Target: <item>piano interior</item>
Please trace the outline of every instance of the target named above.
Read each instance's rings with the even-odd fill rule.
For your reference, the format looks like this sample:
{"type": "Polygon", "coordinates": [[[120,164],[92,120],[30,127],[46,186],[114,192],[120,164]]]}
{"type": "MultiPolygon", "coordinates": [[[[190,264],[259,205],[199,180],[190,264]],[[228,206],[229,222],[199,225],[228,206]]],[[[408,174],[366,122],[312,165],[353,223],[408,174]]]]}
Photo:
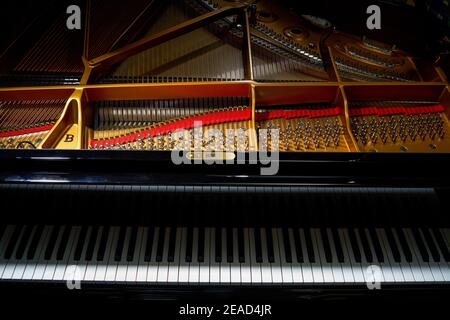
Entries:
{"type": "MultiPolygon", "coordinates": [[[[34,12],[28,24],[11,31],[11,42],[0,45],[0,203],[14,203],[10,214],[2,215],[0,231],[0,285],[19,292],[24,282],[37,292],[55,292],[45,286],[52,281],[64,293],[65,283],[74,277],[92,291],[97,285],[146,291],[147,297],[173,287],[192,292],[220,287],[242,296],[256,289],[266,290],[317,289],[317,296],[329,289],[370,294],[372,282],[366,268],[375,268],[381,288],[400,289],[409,297],[415,289],[450,288],[450,228],[448,210],[449,183],[447,169],[450,150],[450,93],[448,65],[385,40],[371,30],[350,32],[329,17],[310,15],[288,1],[190,0],[153,1],[85,0],[76,2],[82,11],[81,30],[69,30],[66,25],[68,1],[50,1],[34,12]],[[234,162],[241,154],[279,153],[279,172],[273,178],[258,176],[259,165],[173,165],[170,157],[172,151],[184,152],[187,159],[220,159],[234,162]]],[[[404,6],[413,11],[415,0],[404,6]]]]}

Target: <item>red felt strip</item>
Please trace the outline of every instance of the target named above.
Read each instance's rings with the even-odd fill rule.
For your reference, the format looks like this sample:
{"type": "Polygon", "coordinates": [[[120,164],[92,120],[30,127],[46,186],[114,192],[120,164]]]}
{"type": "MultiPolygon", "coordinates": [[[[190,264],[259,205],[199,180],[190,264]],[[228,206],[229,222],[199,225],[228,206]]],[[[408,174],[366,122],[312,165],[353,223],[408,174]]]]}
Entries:
{"type": "Polygon", "coordinates": [[[144,130],[138,133],[133,133],[124,137],[103,139],[104,140],[96,140],[92,139],[90,142],[90,148],[102,148],[113,145],[136,142],[140,138],[145,139],[148,137],[155,137],[155,136],[168,134],[177,130],[187,130],[195,127],[212,125],[222,123],[251,120],[252,116],[252,112],[250,108],[242,110],[222,111],[184,119],[168,123],[157,127],[144,130]]]}
{"type": "Polygon", "coordinates": [[[47,131],[51,130],[53,128],[53,124],[49,124],[49,125],[25,129],[16,131],[12,131],[0,133],[0,138],[15,136],[25,135],[27,134],[36,133],[40,132],[47,131]]]}
{"type": "Polygon", "coordinates": [[[312,110],[308,109],[286,110],[276,110],[265,112],[260,112],[256,113],[256,120],[259,121],[263,120],[280,119],[285,119],[305,117],[314,118],[322,117],[335,116],[339,115],[340,113],[339,107],[335,107],[333,108],[322,109],[312,110]]]}
{"type": "Polygon", "coordinates": [[[408,107],[384,107],[380,108],[374,107],[370,107],[356,108],[350,109],[350,116],[367,116],[372,115],[383,116],[400,114],[411,115],[417,114],[436,113],[440,113],[445,111],[445,107],[439,104],[439,105],[430,106],[408,107]]]}

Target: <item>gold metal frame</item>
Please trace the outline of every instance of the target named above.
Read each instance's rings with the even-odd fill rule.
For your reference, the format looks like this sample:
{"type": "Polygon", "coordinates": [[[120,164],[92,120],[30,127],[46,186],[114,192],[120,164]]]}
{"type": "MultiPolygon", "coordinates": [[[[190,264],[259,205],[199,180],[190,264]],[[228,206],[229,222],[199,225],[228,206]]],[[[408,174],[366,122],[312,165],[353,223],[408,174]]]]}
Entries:
{"type": "MultiPolygon", "coordinates": [[[[273,104],[333,101],[343,109],[342,122],[345,128],[345,137],[349,145],[349,152],[360,152],[350,128],[349,101],[374,97],[380,100],[397,100],[402,98],[439,101],[446,109],[446,116],[450,117],[450,88],[443,72],[438,67],[434,67],[434,72],[439,76],[439,80],[434,82],[414,82],[410,83],[394,82],[344,82],[340,77],[332,51],[329,47],[325,48],[329,54],[329,77],[336,81],[289,83],[260,83],[254,80],[249,24],[249,4],[230,3],[228,6],[205,14],[177,25],[154,35],[148,36],[116,50],[87,61],[88,34],[85,34],[83,63],[85,67],[80,84],[75,86],[60,86],[0,88],[0,100],[58,99],[65,98],[67,102],[62,116],[42,143],[41,148],[59,148],[82,149],[87,147],[90,123],[92,119],[92,110],[89,106],[89,102],[97,100],[156,99],[244,95],[250,98],[253,113],[252,125],[255,130],[255,109],[262,104],[273,104]],[[229,82],[201,82],[97,85],[89,83],[97,71],[104,70],[129,57],[159,44],[187,33],[215,21],[236,14],[243,27],[244,34],[243,49],[245,80],[229,82]],[[64,135],[69,133],[74,135],[74,141],[65,142],[64,135]]],[[[256,142],[256,131],[255,135],[252,140],[256,142]]]]}

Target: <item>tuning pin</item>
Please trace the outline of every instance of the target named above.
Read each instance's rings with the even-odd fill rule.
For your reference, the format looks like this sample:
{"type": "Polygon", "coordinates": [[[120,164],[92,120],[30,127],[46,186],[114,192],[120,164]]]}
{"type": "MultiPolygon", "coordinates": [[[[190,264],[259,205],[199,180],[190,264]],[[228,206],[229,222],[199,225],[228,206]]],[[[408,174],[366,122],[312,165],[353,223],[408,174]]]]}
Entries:
{"type": "Polygon", "coordinates": [[[305,149],[309,149],[309,140],[311,136],[311,128],[308,120],[305,125],[304,143],[305,149]]]}

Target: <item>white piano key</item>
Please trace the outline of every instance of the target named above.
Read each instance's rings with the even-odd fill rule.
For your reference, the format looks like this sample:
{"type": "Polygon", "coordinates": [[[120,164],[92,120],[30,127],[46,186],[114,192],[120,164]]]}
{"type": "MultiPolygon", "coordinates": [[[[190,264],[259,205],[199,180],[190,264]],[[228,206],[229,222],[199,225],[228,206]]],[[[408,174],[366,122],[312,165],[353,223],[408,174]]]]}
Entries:
{"type": "Polygon", "coordinates": [[[61,226],[58,235],[56,242],[54,246],[52,254],[50,259],[47,261],[45,271],[43,276],[43,280],[53,280],[53,279],[57,264],[56,255],[58,247],[59,247],[64,229],[67,226],[61,226]]]}
{"type": "Polygon", "coordinates": [[[391,248],[388,241],[386,233],[384,229],[380,228],[376,230],[381,244],[383,245],[386,250],[385,253],[386,253],[385,260],[390,264],[393,277],[395,282],[404,282],[404,278],[403,274],[402,269],[399,263],[395,262],[392,253],[391,248]]]}
{"type": "MultiPolygon", "coordinates": [[[[87,251],[89,237],[92,231],[92,227],[89,226],[87,229],[86,234],[82,242],[81,252],[80,259],[67,266],[66,271],[64,275],[64,279],[68,279],[74,281],[83,281],[86,272],[86,268],[87,262],[85,258],[86,256],[86,249],[87,251]]],[[[73,247],[74,254],[76,250],[76,240],[75,243],[75,247],[73,247]]],[[[78,239],[81,235],[81,231],[78,235],[78,239]]]]}
{"type": "Polygon", "coordinates": [[[47,231],[47,235],[43,244],[42,249],[40,253],[39,258],[34,269],[32,276],[32,280],[42,280],[43,277],[45,272],[47,262],[44,257],[45,257],[45,253],[48,242],[50,241],[51,235],[55,226],[46,226],[47,231]]]}
{"type": "Polygon", "coordinates": [[[116,277],[117,267],[118,263],[115,260],[115,253],[117,246],[119,236],[120,232],[120,227],[111,227],[111,231],[113,235],[109,255],[106,266],[105,279],[105,281],[111,281],[109,282],[115,281],[116,277]]]}
{"type": "Polygon", "coordinates": [[[25,230],[25,226],[22,228],[17,241],[14,245],[14,249],[13,249],[11,257],[7,260],[5,264],[6,264],[3,272],[2,279],[12,279],[13,277],[14,272],[18,263],[20,264],[20,261],[18,261],[15,258],[18,247],[25,230]]]}
{"type": "Polygon", "coordinates": [[[37,226],[32,226],[32,230],[27,241],[23,255],[21,259],[16,262],[16,266],[12,275],[11,279],[17,280],[22,279],[23,275],[24,272],[28,263],[26,256],[27,254],[28,249],[31,243],[32,239],[34,235],[37,230],[37,226]]]}
{"type": "Polygon", "coordinates": [[[215,245],[216,237],[221,236],[220,234],[218,235],[216,231],[216,228],[212,228],[210,232],[210,283],[220,283],[220,263],[216,262],[215,257],[216,253],[215,249],[215,245]]]}
{"type": "Polygon", "coordinates": [[[385,282],[383,270],[384,270],[381,265],[381,264],[377,259],[377,257],[375,249],[373,243],[372,238],[368,229],[366,228],[361,228],[360,231],[365,233],[370,251],[372,255],[372,262],[367,264],[376,266],[380,268],[381,269],[381,273],[375,276],[380,278],[375,280],[381,283],[385,282]]]}
{"type": "Polygon", "coordinates": [[[232,240],[233,246],[233,261],[230,265],[230,271],[231,277],[230,279],[231,283],[241,283],[241,273],[239,260],[238,245],[238,241],[237,228],[233,228],[232,230],[233,242],[232,240]]]}
{"type": "Polygon", "coordinates": [[[69,256],[65,261],[66,268],[64,269],[63,280],[68,281],[75,281],[82,280],[82,276],[80,270],[79,272],[78,265],[79,261],[75,261],[75,255],[77,244],[81,235],[81,231],[82,227],[80,226],[72,227],[71,235],[74,235],[71,246],[66,248],[68,252],[69,256]]]}
{"type": "Polygon", "coordinates": [[[402,265],[406,265],[410,267],[408,268],[404,268],[408,271],[411,270],[412,278],[411,276],[404,273],[405,281],[410,282],[423,282],[424,280],[424,276],[422,272],[421,268],[413,252],[412,253],[411,243],[408,239],[408,237],[406,234],[406,229],[402,229],[402,230],[404,234],[408,245],[411,250],[411,254],[412,262],[407,262],[404,254],[403,249],[400,244],[399,237],[396,229],[395,236],[398,246],[402,262],[402,265]]]}
{"type": "MultiPolygon", "coordinates": [[[[272,282],[275,283],[283,283],[283,278],[281,265],[279,248],[278,239],[278,235],[277,237],[278,232],[277,229],[273,228],[274,229],[271,229],[273,248],[274,256],[274,262],[269,265],[271,265],[272,277],[272,282]]],[[[266,237],[270,235],[266,234],[266,237]]]]}
{"type": "Polygon", "coordinates": [[[50,226],[44,226],[41,237],[36,247],[36,251],[34,256],[33,259],[29,260],[23,274],[22,279],[23,280],[31,280],[33,279],[33,275],[41,259],[41,255],[43,259],[43,257],[44,249],[47,242],[47,238],[49,235],[50,226]]]}
{"type": "Polygon", "coordinates": [[[180,253],[181,241],[182,229],[180,228],[172,228],[172,232],[176,232],[175,244],[174,251],[174,261],[169,263],[168,278],[168,282],[171,283],[176,283],[178,282],[178,278],[180,261],[180,253]]]}
{"type": "Polygon", "coordinates": [[[210,236],[211,228],[205,228],[204,249],[204,262],[200,264],[200,282],[203,283],[209,283],[210,281],[210,241],[211,243],[210,236]]]}
{"type": "Polygon", "coordinates": [[[249,242],[249,229],[247,228],[243,228],[243,232],[244,250],[245,250],[244,255],[245,262],[241,264],[241,282],[245,284],[249,284],[252,283],[251,266],[251,262],[249,248],[250,243],[249,242]]]}
{"type": "Polygon", "coordinates": [[[403,274],[404,280],[406,282],[414,282],[415,280],[413,273],[411,269],[410,263],[407,262],[403,253],[403,252],[397,233],[395,229],[393,229],[393,233],[401,258],[400,266],[403,274]]]}
{"type": "Polygon", "coordinates": [[[4,258],[4,255],[11,236],[14,229],[14,225],[7,225],[5,229],[2,237],[0,243],[0,280],[2,277],[2,275],[8,261],[4,258]]]}
{"type": "MultiPolygon", "coordinates": [[[[309,230],[307,229],[299,228],[301,229],[298,229],[300,237],[300,241],[302,246],[302,250],[304,258],[304,263],[300,266],[302,266],[302,270],[303,280],[306,283],[323,282],[323,278],[322,269],[318,270],[318,268],[313,268],[313,264],[314,263],[309,260],[308,253],[305,236],[305,230],[309,230]]],[[[317,256],[316,259],[320,259],[317,256]]]]}
{"type": "Polygon", "coordinates": [[[367,260],[362,243],[358,229],[354,228],[353,227],[354,236],[355,234],[355,239],[359,248],[361,257],[361,263],[360,263],[365,284],[367,281],[367,268],[373,263],[369,263],[367,260]]]}
{"type": "Polygon", "coordinates": [[[147,280],[147,276],[148,262],[145,261],[145,253],[147,241],[147,236],[149,231],[149,227],[142,227],[138,229],[138,240],[140,237],[140,247],[137,265],[136,272],[136,282],[146,282],[147,280]]]}
{"type": "Polygon", "coordinates": [[[131,258],[131,261],[128,261],[128,249],[129,251],[131,244],[132,246],[131,240],[129,240],[127,251],[124,251],[124,258],[127,262],[127,269],[125,279],[126,282],[136,282],[137,274],[137,270],[139,262],[140,250],[141,250],[142,232],[143,228],[139,227],[136,227],[136,240],[134,244],[134,248],[133,255],[131,258]]]}
{"type": "Polygon", "coordinates": [[[82,281],[85,277],[86,270],[88,263],[86,259],[86,252],[88,248],[90,236],[93,231],[93,227],[89,226],[84,240],[83,247],[81,253],[80,259],[77,263],[77,271],[79,278],[80,276],[82,281]]]}
{"type": "MultiPolygon", "coordinates": [[[[108,239],[107,240],[104,254],[103,259],[102,261],[97,261],[97,268],[95,273],[95,277],[94,281],[104,281],[106,277],[106,275],[108,268],[108,264],[110,259],[111,253],[112,255],[112,259],[114,259],[114,247],[113,242],[114,240],[117,236],[116,232],[117,228],[113,227],[109,227],[108,239]]],[[[102,234],[106,231],[106,227],[103,227],[102,234]]]]}
{"type": "Polygon", "coordinates": [[[330,244],[331,251],[332,255],[332,260],[331,267],[333,274],[335,284],[336,283],[344,283],[344,276],[341,264],[338,260],[337,253],[335,247],[335,245],[332,232],[331,233],[331,229],[327,228],[326,230],[330,244]]]}
{"type": "MultiPolygon", "coordinates": [[[[450,249],[450,229],[446,229],[445,228],[441,229],[438,229],[438,233],[439,232],[442,234],[443,240],[448,248],[450,249]]],[[[447,262],[447,266],[449,270],[450,268],[450,262],[447,262]]]]}
{"type": "Polygon", "coordinates": [[[436,246],[440,256],[440,262],[436,263],[438,264],[442,274],[444,281],[450,281],[450,271],[449,264],[446,262],[444,257],[441,251],[439,245],[438,247],[437,241],[431,229],[429,229],[430,234],[436,246]]]}
{"type": "Polygon", "coordinates": [[[189,270],[189,283],[198,283],[200,279],[200,266],[198,262],[198,238],[199,228],[193,228],[193,234],[192,255],[192,262],[190,263],[189,270]]]}
{"type": "Polygon", "coordinates": [[[0,243],[0,279],[2,279],[3,274],[9,260],[5,259],[4,255],[9,242],[15,228],[15,226],[13,225],[8,225],[5,229],[3,236],[0,243]]]}
{"type": "Polygon", "coordinates": [[[292,259],[291,267],[292,275],[292,279],[293,283],[303,283],[303,276],[302,267],[298,260],[294,235],[294,232],[299,232],[299,230],[297,229],[288,228],[289,240],[291,249],[292,259]]]}
{"type": "MultiPolygon", "coordinates": [[[[68,265],[68,261],[72,250],[75,250],[74,242],[75,243],[77,242],[74,240],[78,238],[78,230],[72,227],[70,233],[68,240],[67,245],[65,249],[64,255],[62,260],[58,261],[53,278],[53,280],[63,280],[68,265]]],[[[58,248],[55,248],[55,251],[58,251],[58,248]]]]}
{"type": "Polygon", "coordinates": [[[262,283],[272,283],[272,273],[271,266],[268,260],[267,240],[266,239],[266,231],[263,227],[259,229],[255,229],[255,232],[260,232],[260,234],[262,253],[261,273],[262,277],[262,283]]]}
{"type": "Polygon", "coordinates": [[[261,264],[256,261],[255,236],[254,238],[255,229],[253,228],[249,228],[248,230],[249,246],[250,266],[251,265],[250,269],[251,275],[251,282],[254,284],[260,284],[262,281],[261,264]]]}
{"type": "Polygon", "coordinates": [[[158,265],[158,271],[157,282],[166,283],[167,283],[168,277],[168,271],[169,269],[167,259],[168,261],[168,251],[170,236],[170,232],[172,232],[172,228],[166,227],[165,230],[163,248],[163,253],[161,262],[158,265]]]}
{"type": "Polygon", "coordinates": [[[132,227],[126,227],[126,230],[122,252],[121,260],[117,262],[117,268],[115,281],[118,282],[125,282],[128,268],[127,254],[129,245],[130,243],[131,232],[132,227]]]}
{"type": "Polygon", "coordinates": [[[384,262],[378,263],[381,269],[383,276],[384,282],[391,283],[395,282],[396,281],[394,276],[388,255],[389,255],[388,250],[390,250],[390,247],[386,247],[386,246],[385,242],[381,239],[381,231],[382,229],[377,228],[376,227],[375,232],[377,234],[380,245],[384,258],[384,262]]]}
{"type": "Polygon", "coordinates": [[[96,235],[93,235],[96,237],[96,241],[95,241],[93,253],[91,261],[86,262],[86,270],[84,276],[84,281],[94,281],[95,279],[96,272],[97,268],[97,261],[96,256],[97,258],[98,251],[100,244],[101,236],[104,229],[105,228],[101,226],[96,230],[98,230],[96,235]]]}
{"type": "Polygon", "coordinates": [[[322,270],[324,281],[324,282],[329,283],[333,283],[334,281],[334,277],[332,268],[330,263],[327,263],[326,260],[323,248],[324,248],[323,241],[318,228],[312,228],[311,231],[311,235],[314,248],[315,246],[316,257],[319,257],[320,265],[322,270]]]}
{"type": "Polygon", "coordinates": [[[439,282],[444,281],[444,278],[441,272],[439,265],[439,263],[434,262],[432,255],[428,247],[428,243],[426,241],[424,236],[423,235],[422,230],[419,230],[420,237],[421,237],[429,256],[429,261],[428,263],[430,267],[432,273],[435,280],[439,282]]]}
{"type": "MultiPolygon", "coordinates": [[[[282,283],[293,283],[292,267],[291,264],[286,261],[286,257],[283,237],[282,228],[273,229],[274,247],[274,253],[275,257],[278,257],[282,278],[282,283]]],[[[277,263],[273,264],[276,265],[277,263]]]]}
{"type": "MultiPolygon", "coordinates": [[[[344,258],[344,262],[341,265],[343,273],[344,281],[346,283],[354,283],[355,281],[354,270],[353,271],[352,261],[350,257],[350,252],[348,246],[347,248],[347,244],[344,233],[344,229],[338,228],[338,230],[337,230],[342,249],[344,258]]],[[[361,268],[358,268],[360,272],[361,272],[361,268]]],[[[361,276],[362,278],[362,273],[361,276]]]]}
{"type": "Polygon", "coordinates": [[[221,230],[222,244],[222,261],[220,265],[220,283],[224,284],[225,283],[230,283],[231,281],[231,272],[230,263],[227,262],[227,245],[226,228],[222,228],[221,230]]]}
{"type": "Polygon", "coordinates": [[[314,280],[316,282],[333,282],[333,277],[331,268],[328,266],[322,267],[322,263],[324,262],[321,260],[325,258],[321,257],[322,248],[321,243],[322,242],[318,243],[318,228],[311,228],[311,238],[316,262],[311,264],[312,265],[314,280]]]}
{"type": "Polygon", "coordinates": [[[186,227],[183,227],[181,231],[180,255],[179,271],[178,276],[178,282],[181,283],[188,283],[189,281],[189,264],[186,260],[186,251],[187,235],[188,231],[186,227]]]}
{"type": "Polygon", "coordinates": [[[157,282],[158,276],[158,272],[159,264],[160,263],[156,262],[157,250],[159,236],[159,232],[163,232],[162,231],[161,227],[156,227],[154,230],[154,236],[152,244],[152,252],[150,261],[148,262],[147,273],[147,282],[157,282]]]}
{"type": "Polygon", "coordinates": [[[424,262],[421,256],[415,240],[412,234],[412,233],[411,229],[407,228],[404,229],[405,236],[407,240],[410,245],[412,257],[414,262],[415,260],[415,264],[419,267],[421,272],[423,276],[423,281],[427,282],[431,282],[435,281],[434,278],[433,274],[430,267],[428,263],[424,262]]]}
{"type": "MultiPolygon", "coordinates": [[[[365,268],[364,270],[361,262],[357,262],[355,258],[355,254],[353,250],[352,244],[348,229],[342,229],[342,234],[344,239],[351,263],[354,277],[356,283],[364,283],[366,282],[365,277],[365,268]]],[[[358,241],[356,244],[360,249],[358,241]]],[[[361,252],[361,257],[363,254],[363,252],[361,252]]]]}

